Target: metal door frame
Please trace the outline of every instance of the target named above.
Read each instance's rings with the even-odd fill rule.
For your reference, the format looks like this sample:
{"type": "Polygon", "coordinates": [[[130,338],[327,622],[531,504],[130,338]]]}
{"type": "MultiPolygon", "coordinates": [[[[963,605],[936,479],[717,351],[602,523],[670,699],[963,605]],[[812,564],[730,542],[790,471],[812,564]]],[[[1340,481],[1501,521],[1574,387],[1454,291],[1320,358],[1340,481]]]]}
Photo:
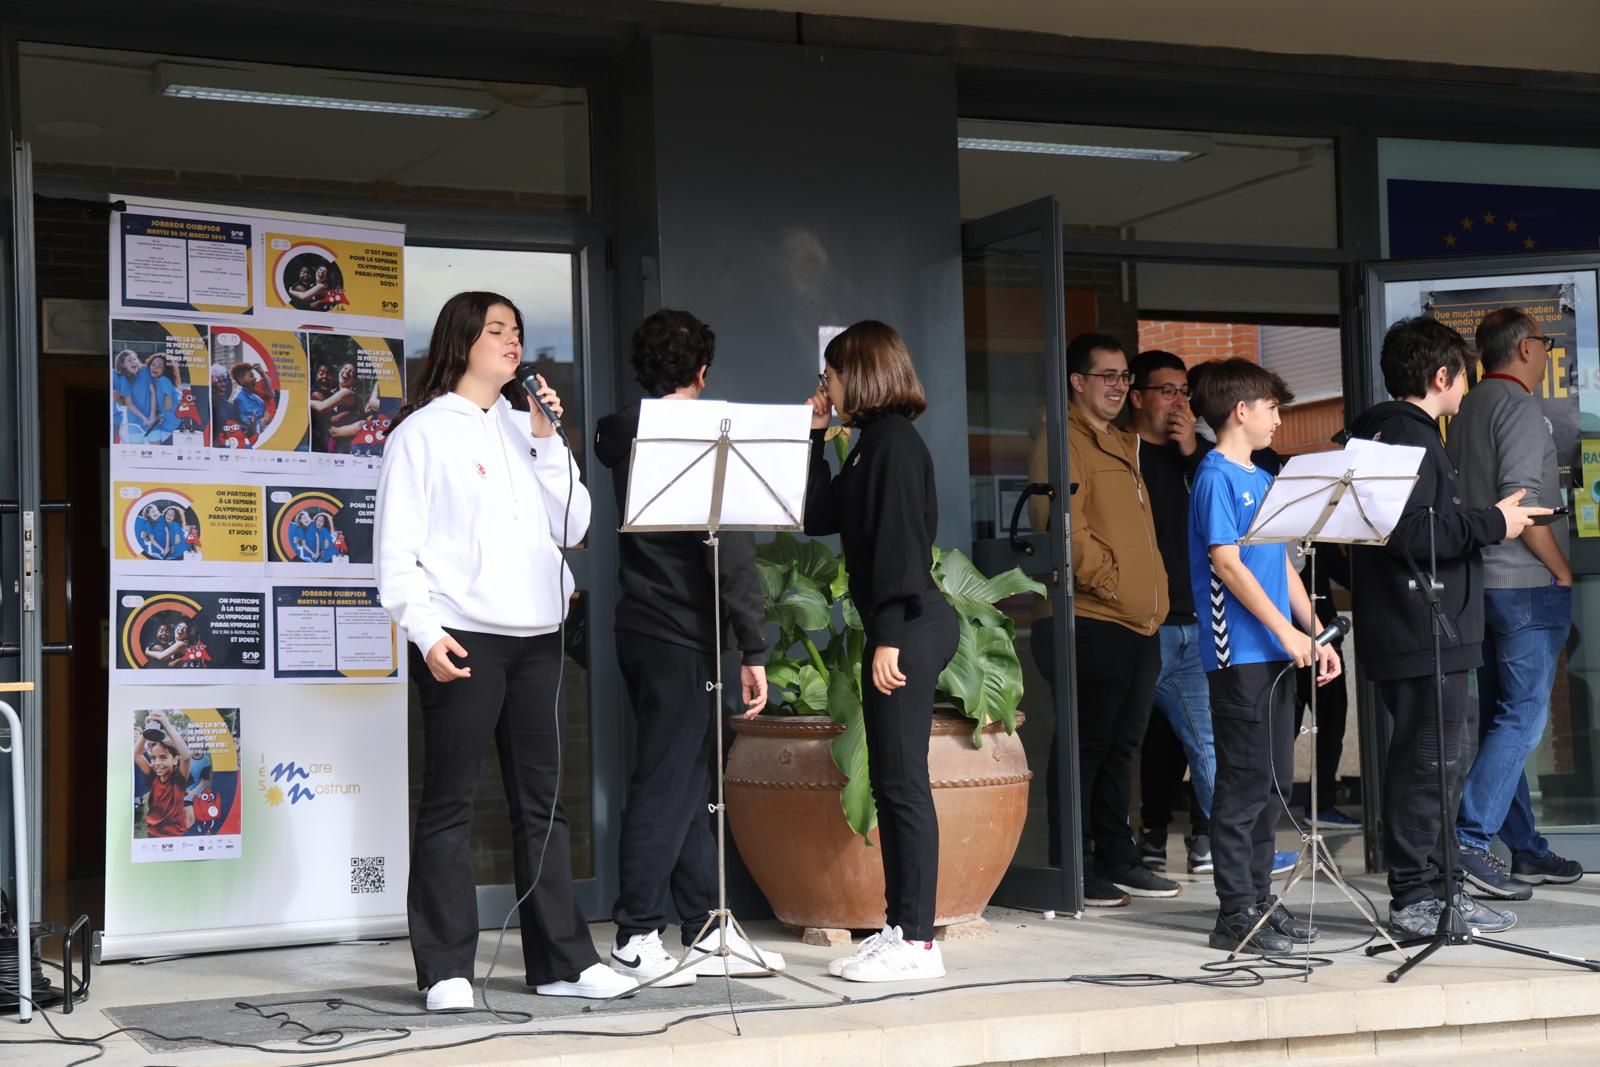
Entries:
{"type": "MultiPolygon", "coordinates": [[[[1011,864],[994,896],[995,904],[1076,913],[1082,910],[1082,814],[1079,802],[1078,727],[1068,494],[1058,492],[1052,503],[1052,529],[1010,542],[999,535],[991,542],[973,541],[973,559],[982,571],[999,570],[1018,544],[1029,546],[1029,551],[1044,550],[1055,578],[1053,594],[1055,678],[1051,679],[1056,715],[1053,743],[1057,774],[1056,847],[1062,860],[1060,867],[1011,864]]],[[[1054,197],[1047,197],[962,224],[963,254],[1019,236],[1038,232],[1042,299],[1042,357],[1045,370],[1049,484],[1068,487],[1069,462],[1066,436],[1064,258],[1060,209],[1054,197]]],[[[1000,528],[1008,517],[997,514],[1000,528]]]]}

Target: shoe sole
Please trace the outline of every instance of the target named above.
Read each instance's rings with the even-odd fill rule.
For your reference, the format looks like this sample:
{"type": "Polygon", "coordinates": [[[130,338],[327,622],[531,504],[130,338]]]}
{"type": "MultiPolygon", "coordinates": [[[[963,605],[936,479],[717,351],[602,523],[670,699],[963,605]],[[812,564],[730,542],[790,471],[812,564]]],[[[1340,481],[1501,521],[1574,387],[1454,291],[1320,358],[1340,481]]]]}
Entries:
{"type": "Polygon", "coordinates": [[[1473,934],[1493,934],[1505,932],[1513,928],[1517,925],[1517,921],[1514,917],[1510,923],[1503,925],[1497,925],[1493,926],[1468,924],[1473,934]]]}
{"type": "Polygon", "coordinates": [[[535,986],[536,995],[544,996],[598,1000],[606,1000],[615,997],[631,997],[639,992],[639,987],[636,985],[626,990],[620,990],[609,992],[593,989],[584,990],[576,989],[554,989],[547,986],[535,986]]]}
{"type": "Polygon", "coordinates": [[[1175,886],[1170,890],[1151,890],[1125,885],[1121,883],[1113,883],[1131,897],[1135,897],[1151,899],[1172,898],[1182,895],[1182,885],[1175,886]]]}
{"type": "Polygon", "coordinates": [[[1525,891],[1507,891],[1483,880],[1470,871],[1465,871],[1464,877],[1481,895],[1497,899],[1517,901],[1524,901],[1532,898],[1532,885],[1525,883],[1526,887],[1525,891]]]}
{"type": "Polygon", "coordinates": [[[1267,949],[1248,942],[1240,948],[1236,939],[1212,933],[1208,938],[1208,944],[1212,949],[1233,952],[1237,949],[1239,953],[1267,956],[1278,955],[1289,951],[1293,946],[1286,946],[1280,949],[1267,949]]]}
{"type": "Polygon", "coordinates": [[[649,988],[673,988],[692,985],[696,983],[697,977],[694,968],[686,968],[674,974],[669,972],[662,975],[658,981],[651,981],[654,976],[637,969],[630,968],[614,957],[609,967],[617,973],[633,979],[642,987],[649,983],[649,988]]]}
{"type": "Polygon", "coordinates": [[[1085,899],[1084,903],[1085,907],[1100,908],[1114,908],[1128,906],[1131,901],[1129,896],[1125,895],[1116,899],[1085,899]]]}
{"type": "Polygon", "coordinates": [[[1585,872],[1581,872],[1576,875],[1568,876],[1539,873],[1523,873],[1513,871],[1512,876],[1515,880],[1531,886],[1544,884],[1559,885],[1571,884],[1581,880],[1585,872]]]}
{"type": "Polygon", "coordinates": [[[1197,866],[1191,866],[1188,870],[1188,874],[1195,875],[1210,874],[1214,872],[1214,863],[1207,863],[1197,866]]]}
{"type": "Polygon", "coordinates": [[[707,957],[689,968],[695,975],[703,977],[761,978],[783,973],[786,968],[786,962],[766,968],[741,960],[729,960],[725,963],[720,957],[707,957]]]}
{"type": "Polygon", "coordinates": [[[945,971],[941,966],[936,973],[925,972],[912,975],[865,975],[846,973],[839,975],[846,980],[862,983],[890,983],[936,980],[945,978],[945,971]]]}

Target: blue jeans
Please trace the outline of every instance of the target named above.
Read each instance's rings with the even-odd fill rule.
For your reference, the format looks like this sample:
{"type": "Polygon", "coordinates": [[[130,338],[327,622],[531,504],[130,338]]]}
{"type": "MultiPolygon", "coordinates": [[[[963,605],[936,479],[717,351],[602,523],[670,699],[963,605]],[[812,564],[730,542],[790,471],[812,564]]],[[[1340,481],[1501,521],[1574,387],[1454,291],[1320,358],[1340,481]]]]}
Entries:
{"type": "Polygon", "coordinates": [[[1208,682],[1198,654],[1198,626],[1194,624],[1164,625],[1159,629],[1161,664],[1154,695],[1154,703],[1170,723],[1188,759],[1195,796],[1206,818],[1210,819],[1216,772],[1216,759],[1208,682]]]}
{"type": "Polygon", "coordinates": [[[1530,589],[1485,589],[1484,665],[1477,670],[1480,702],[1479,749],[1466,778],[1456,827],[1461,845],[1488,849],[1493,837],[1498,835],[1514,855],[1539,855],[1549,847],[1535,827],[1524,765],[1540,741],[1548,719],[1550,698],[1559,656],[1571,627],[1572,589],[1545,585],[1530,589]]]}

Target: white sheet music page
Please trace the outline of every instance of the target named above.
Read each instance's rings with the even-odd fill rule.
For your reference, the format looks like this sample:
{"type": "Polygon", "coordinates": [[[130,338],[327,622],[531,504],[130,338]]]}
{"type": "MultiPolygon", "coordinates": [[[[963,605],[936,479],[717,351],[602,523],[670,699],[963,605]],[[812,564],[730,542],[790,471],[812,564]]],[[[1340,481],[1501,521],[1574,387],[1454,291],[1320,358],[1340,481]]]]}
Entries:
{"type": "Polygon", "coordinates": [[[1414,487],[1426,450],[1417,446],[1393,445],[1352,437],[1343,450],[1306,454],[1290,458],[1274,481],[1244,542],[1253,543],[1301,540],[1310,534],[1315,541],[1384,544],[1400,517],[1414,487]],[[1321,521],[1329,500],[1346,473],[1351,473],[1350,483],[1330,516],[1321,521]]]}

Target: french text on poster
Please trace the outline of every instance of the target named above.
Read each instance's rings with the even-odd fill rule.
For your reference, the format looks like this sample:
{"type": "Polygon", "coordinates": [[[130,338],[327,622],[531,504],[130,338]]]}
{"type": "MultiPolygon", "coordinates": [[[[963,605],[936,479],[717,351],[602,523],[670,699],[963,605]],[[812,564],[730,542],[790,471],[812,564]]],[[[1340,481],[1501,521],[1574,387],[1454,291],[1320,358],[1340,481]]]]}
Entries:
{"type": "Polygon", "coordinates": [[[262,488],[251,485],[202,483],[164,476],[159,480],[120,480],[113,483],[113,560],[119,574],[205,575],[246,574],[259,577],[264,559],[262,488]]]}
{"type": "Polygon", "coordinates": [[[381,605],[375,588],[365,584],[330,586],[276,586],[273,591],[275,648],[274,677],[281,679],[307,679],[350,682],[380,682],[401,681],[403,659],[397,627],[381,605]]]}
{"type": "Polygon", "coordinates": [[[133,812],[131,831],[132,863],[238,859],[242,853],[241,736],[240,708],[234,707],[170,709],[140,706],[131,713],[132,742],[133,812]]]}
{"type": "Polygon", "coordinates": [[[165,470],[204,471],[209,465],[207,442],[211,424],[212,401],[208,378],[209,342],[207,326],[189,322],[113,319],[110,323],[111,417],[110,440],[113,466],[156,467],[165,470]]]}
{"type": "Polygon", "coordinates": [[[266,280],[264,305],[274,322],[300,327],[334,326],[344,329],[369,329],[379,322],[404,322],[404,236],[398,231],[335,226],[301,226],[293,229],[262,228],[266,280]]]}
{"type": "Polygon", "coordinates": [[[274,577],[341,578],[374,578],[373,541],[376,493],[368,478],[361,479],[369,484],[340,487],[272,484],[266,487],[266,537],[268,574],[274,577]]]}
{"type": "Polygon", "coordinates": [[[234,582],[224,579],[196,579],[150,589],[147,578],[137,577],[118,583],[113,594],[116,617],[113,682],[132,685],[182,685],[267,682],[265,596],[258,582],[234,582]]]}
{"type": "Polygon", "coordinates": [[[113,214],[111,259],[113,313],[161,310],[182,313],[244,315],[252,314],[253,226],[248,218],[224,214],[150,208],[135,203],[119,214],[113,214]]]}

